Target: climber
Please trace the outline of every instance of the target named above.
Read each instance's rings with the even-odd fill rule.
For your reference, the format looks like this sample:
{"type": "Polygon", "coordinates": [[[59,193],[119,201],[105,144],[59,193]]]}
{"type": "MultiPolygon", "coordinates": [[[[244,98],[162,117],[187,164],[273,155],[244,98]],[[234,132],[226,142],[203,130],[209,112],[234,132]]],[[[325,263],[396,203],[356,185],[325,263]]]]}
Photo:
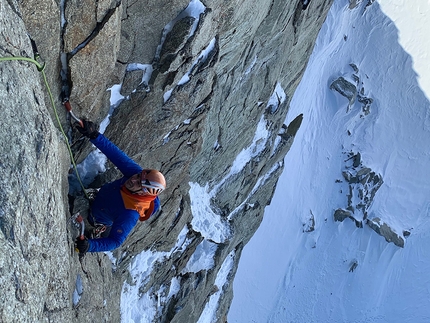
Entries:
{"type": "Polygon", "coordinates": [[[124,177],[102,186],[91,205],[91,209],[88,218],[88,222],[102,233],[100,238],[76,239],[76,247],[82,255],[88,252],[96,252],[113,250],[122,244],[137,222],[146,220],[159,209],[160,203],[158,196],[166,187],[166,182],[162,173],[153,169],[143,169],[102,134],[97,131],[97,127],[92,121],[82,120],[82,126],[78,123],[74,124],[79,132],[90,139],[93,144],[123,173],[124,177]]]}

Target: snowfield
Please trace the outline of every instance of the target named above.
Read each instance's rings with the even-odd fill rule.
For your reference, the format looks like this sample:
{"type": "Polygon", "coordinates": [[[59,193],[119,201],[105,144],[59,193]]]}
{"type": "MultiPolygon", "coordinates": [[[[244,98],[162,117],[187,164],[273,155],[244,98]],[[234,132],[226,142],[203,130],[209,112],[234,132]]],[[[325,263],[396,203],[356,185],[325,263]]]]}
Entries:
{"type": "Polygon", "coordinates": [[[227,322],[363,322],[430,322],[430,155],[428,148],[430,140],[430,68],[428,57],[430,50],[430,37],[425,32],[430,16],[430,2],[421,0],[405,2],[392,0],[370,1],[357,1],[359,5],[351,10],[347,0],[335,0],[319,36],[304,76],[292,100],[286,124],[303,112],[304,119],[291,149],[285,159],[285,169],[280,179],[271,205],[266,208],[263,223],[243,251],[234,283],[234,297],[227,322]],[[376,193],[367,213],[368,218],[378,218],[405,240],[404,249],[388,242],[365,224],[360,229],[350,218],[338,223],[333,218],[335,209],[346,208],[348,201],[348,186],[342,174],[347,167],[350,154],[361,153],[361,163],[383,177],[383,184],[376,193]],[[368,106],[358,100],[358,96],[350,101],[329,86],[340,77],[356,85],[360,96],[372,100],[368,106]],[[307,230],[311,219],[315,222],[314,231],[307,230]]]}

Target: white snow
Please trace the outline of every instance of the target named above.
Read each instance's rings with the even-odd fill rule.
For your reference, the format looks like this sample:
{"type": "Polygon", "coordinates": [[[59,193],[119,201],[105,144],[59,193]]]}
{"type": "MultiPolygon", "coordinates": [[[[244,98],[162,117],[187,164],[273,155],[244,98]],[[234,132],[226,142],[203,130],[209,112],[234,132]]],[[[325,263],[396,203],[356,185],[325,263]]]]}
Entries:
{"type": "Polygon", "coordinates": [[[167,296],[167,300],[168,299],[176,295],[180,290],[180,278],[174,277],[171,282],[169,292],[167,296]]]}
{"type": "Polygon", "coordinates": [[[257,56],[255,56],[249,67],[248,67],[244,73],[244,75],[248,75],[250,73],[257,62],[257,56]]]}
{"type": "Polygon", "coordinates": [[[129,271],[132,278],[132,282],[124,282],[121,295],[121,322],[139,322],[143,323],[147,322],[151,322],[157,313],[157,309],[158,303],[155,298],[151,288],[147,293],[143,293],[141,290],[147,283],[154,265],[158,262],[161,262],[170,254],[166,252],[152,252],[150,249],[137,255],[133,260],[129,268],[129,271]]]}
{"type": "Polygon", "coordinates": [[[198,0],[191,0],[187,8],[182,11],[177,17],[167,24],[163,30],[162,35],[161,41],[157,49],[156,53],[156,57],[160,57],[161,50],[167,35],[172,29],[177,22],[186,17],[191,17],[195,18],[193,25],[187,38],[189,38],[193,36],[197,28],[200,19],[200,15],[207,9],[202,2],[198,0]]]}
{"type": "Polygon", "coordinates": [[[164,103],[168,101],[170,98],[173,91],[176,87],[176,86],[180,86],[185,84],[189,82],[191,78],[191,74],[197,64],[201,64],[205,62],[207,59],[209,54],[214,50],[216,43],[216,38],[213,38],[209,43],[207,47],[205,47],[197,58],[193,63],[191,67],[182,77],[177,84],[177,85],[172,86],[174,87],[167,91],[163,94],[164,103]]]}
{"type": "MultiPolygon", "coordinates": [[[[193,216],[191,224],[194,230],[201,233],[203,237],[217,243],[225,242],[231,235],[229,223],[211,206],[211,199],[215,197],[216,193],[222,188],[224,183],[233,176],[240,172],[252,159],[260,154],[262,150],[266,147],[268,134],[267,123],[263,115],[258,123],[254,137],[250,145],[239,153],[232,165],[229,172],[224,178],[220,179],[219,183],[210,190],[208,182],[203,188],[197,183],[189,182],[190,188],[191,209],[193,216]]],[[[254,193],[256,188],[263,183],[274,169],[271,169],[268,174],[264,175],[258,180],[255,188],[251,191],[250,196],[254,193]]],[[[228,221],[242,206],[242,204],[227,216],[228,221]]]]}
{"type": "Polygon", "coordinates": [[[105,118],[101,123],[99,129],[99,133],[104,133],[106,129],[110,122],[110,116],[111,118],[113,112],[125,98],[125,97],[120,94],[120,89],[121,91],[122,84],[116,84],[111,87],[112,88],[106,89],[111,92],[110,99],[110,109],[107,116],[105,118]]]}
{"type": "Polygon", "coordinates": [[[127,70],[128,72],[132,71],[141,70],[143,71],[142,79],[140,84],[145,84],[143,85],[148,86],[149,82],[153,72],[153,66],[150,64],[144,64],[136,63],[132,63],[127,66],[127,70]]]}
{"type": "MultiPolygon", "coordinates": [[[[89,154],[81,163],[77,165],[77,169],[79,173],[82,182],[85,187],[94,181],[95,177],[100,173],[106,172],[105,166],[107,158],[100,150],[96,149],[89,154]]],[[[81,186],[77,179],[75,170],[68,175],[69,181],[69,194],[73,195],[82,190],[81,186]]]]}
{"type": "Polygon", "coordinates": [[[117,260],[111,251],[107,251],[103,253],[107,256],[108,256],[108,257],[112,264],[112,271],[116,271],[117,267],[117,260]]]}
{"type": "Polygon", "coordinates": [[[223,293],[223,287],[229,283],[228,278],[231,271],[234,263],[235,251],[232,251],[226,258],[223,263],[218,273],[215,281],[215,285],[218,290],[210,296],[209,300],[206,304],[202,313],[197,323],[215,323],[220,322],[220,318],[215,314],[218,308],[219,300],[223,293]]]}
{"type": "Polygon", "coordinates": [[[274,164],[268,172],[260,177],[258,179],[256,183],[247,198],[235,209],[228,215],[228,220],[232,220],[237,213],[237,212],[241,211],[245,205],[251,206],[252,208],[252,204],[248,203],[249,198],[253,196],[253,194],[255,194],[259,188],[265,184],[267,180],[269,180],[273,173],[277,170],[282,166],[281,162],[274,164]]]}
{"type": "MultiPolygon", "coordinates": [[[[193,36],[197,28],[200,19],[200,15],[205,12],[206,8],[202,2],[198,0],[191,0],[187,8],[182,11],[179,15],[165,26],[162,33],[162,37],[159,45],[158,45],[155,57],[160,59],[160,54],[166,38],[168,34],[172,29],[177,22],[186,17],[190,17],[194,18],[193,24],[189,33],[188,38],[193,36]]],[[[173,91],[177,85],[182,85],[186,83],[190,80],[190,72],[199,61],[205,61],[209,52],[213,49],[213,39],[208,46],[202,52],[192,67],[181,79],[178,83],[164,93],[163,96],[164,103],[169,100],[173,91]]]]}
{"type": "MultiPolygon", "coordinates": [[[[256,128],[254,137],[250,145],[239,153],[232,165],[228,174],[220,180],[218,184],[210,190],[208,182],[204,188],[196,183],[189,182],[190,188],[191,209],[193,216],[191,224],[194,230],[200,232],[205,239],[197,249],[189,261],[184,271],[195,272],[214,267],[213,258],[217,248],[216,244],[209,242],[208,240],[218,243],[225,242],[231,235],[229,223],[213,210],[211,204],[211,200],[226,181],[239,172],[254,158],[259,155],[266,146],[269,133],[267,127],[267,123],[263,114],[256,128]]],[[[218,304],[223,292],[222,288],[227,282],[227,277],[233,267],[234,251],[226,259],[221,268],[218,274],[215,284],[218,288],[218,291],[214,293],[206,304],[203,312],[198,322],[217,322],[219,318],[216,315],[218,304]]],[[[286,95],[280,84],[278,83],[269,101],[271,105],[276,110],[278,106],[286,100],[286,95]]],[[[260,187],[281,164],[276,164],[270,169],[268,173],[259,178],[255,186],[249,195],[250,197],[260,187]]],[[[237,211],[241,209],[247,202],[248,198],[240,205],[228,215],[227,220],[231,220],[237,211]]]]}
{"type": "MultiPolygon", "coordinates": [[[[264,115],[262,115],[259,122],[251,145],[245,149],[242,150],[236,158],[231,168],[230,173],[225,179],[225,180],[229,177],[234,175],[240,172],[252,158],[258,156],[265,147],[267,142],[267,138],[269,134],[267,127],[267,122],[264,117],[264,115]]],[[[220,186],[225,182],[223,181],[217,186],[220,186]]]]}
{"type": "Polygon", "coordinates": [[[164,103],[168,101],[169,100],[174,89],[174,86],[173,88],[167,91],[163,94],[163,101],[164,103]]]}
{"type": "MultiPolygon", "coordinates": [[[[186,248],[193,240],[187,239],[188,228],[186,224],[179,234],[175,246],[168,252],[158,252],[147,250],[135,256],[128,269],[131,277],[130,281],[124,282],[121,295],[121,322],[126,322],[143,323],[152,322],[156,315],[161,313],[162,309],[169,299],[177,294],[180,289],[180,277],[175,277],[171,280],[169,289],[163,285],[158,291],[154,291],[150,286],[146,292],[143,292],[149,280],[150,275],[157,263],[161,263],[177,252],[184,252],[186,248]]],[[[201,270],[208,270],[212,268],[214,264],[214,256],[218,246],[214,243],[206,240],[203,240],[189,260],[189,261],[181,273],[193,272],[195,273],[201,270]]]]}
{"type": "Polygon", "coordinates": [[[134,323],[141,323],[152,322],[152,319],[156,316],[157,312],[157,302],[154,295],[152,293],[152,289],[146,293],[139,293],[139,286],[129,286],[124,285],[122,292],[121,303],[121,322],[134,323]]]}
{"type": "MultiPolygon", "coordinates": [[[[382,12],[378,1],[367,7],[368,1],[363,1],[353,10],[348,9],[349,0],[335,0],[320,34],[303,78],[292,100],[286,124],[303,112],[304,118],[291,149],[285,159],[285,169],[280,179],[271,205],[266,208],[263,222],[253,238],[244,248],[234,283],[234,297],[227,322],[373,322],[430,322],[430,249],[428,245],[430,238],[428,217],[430,209],[430,154],[427,150],[430,136],[428,69],[429,37],[426,32],[430,6],[428,1],[401,1],[381,0],[382,12]],[[352,221],[334,222],[333,215],[335,209],[346,206],[345,183],[338,183],[348,151],[361,152],[363,164],[382,175],[384,183],[376,194],[374,202],[369,211],[369,217],[379,217],[401,235],[404,229],[412,233],[402,249],[387,242],[367,226],[358,229],[352,221]],[[347,113],[348,100],[328,87],[340,75],[350,80],[353,73],[360,78],[359,89],[363,88],[363,95],[374,100],[369,115],[363,115],[361,104],[355,103],[347,113]],[[315,232],[303,232],[311,213],[315,219],[315,232]],[[355,64],[359,70],[357,74],[349,64],[355,64]]],[[[311,2],[307,10],[313,10],[311,2]]]]}
{"type": "Polygon", "coordinates": [[[267,104],[266,108],[270,108],[270,113],[275,113],[280,105],[285,102],[285,101],[287,97],[280,83],[278,81],[275,88],[275,89],[267,104]]]}
{"type": "Polygon", "coordinates": [[[197,247],[195,251],[182,271],[183,274],[189,272],[196,273],[202,270],[208,270],[213,268],[214,264],[214,259],[216,250],[218,246],[214,243],[204,239],[197,247]]]}
{"type": "Polygon", "coordinates": [[[413,59],[412,62],[414,70],[418,75],[417,80],[424,93],[429,99],[430,87],[430,66],[429,62],[430,56],[430,34],[428,31],[428,23],[430,15],[430,9],[429,2],[417,0],[409,2],[409,7],[403,1],[399,3],[392,0],[379,0],[381,9],[395,24],[399,32],[399,43],[407,53],[411,55],[413,59]]]}
{"type": "Polygon", "coordinates": [[[217,243],[225,242],[230,236],[230,229],[228,223],[218,214],[214,212],[210,203],[211,199],[214,195],[214,191],[209,191],[208,185],[202,188],[199,184],[190,182],[190,189],[191,209],[193,216],[191,224],[194,230],[201,233],[203,237],[217,243]]]}
{"type": "Polygon", "coordinates": [[[216,43],[216,38],[213,38],[210,42],[207,47],[203,49],[203,50],[196,60],[193,64],[189,71],[184,75],[178,83],[178,85],[183,85],[189,81],[190,79],[190,74],[197,64],[200,63],[204,62],[207,60],[209,53],[213,51],[216,43]]]}
{"type": "Polygon", "coordinates": [[[177,240],[176,247],[174,250],[174,252],[178,252],[177,251],[181,252],[181,253],[185,251],[187,246],[191,243],[192,240],[191,239],[187,239],[187,234],[189,230],[188,230],[187,226],[184,226],[184,227],[178,236],[177,240]]]}
{"type": "Polygon", "coordinates": [[[75,284],[75,288],[72,296],[73,300],[73,303],[74,307],[78,306],[80,300],[84,291],[83,286],[82,279],[80,275],[78,273],[75,284]]]}

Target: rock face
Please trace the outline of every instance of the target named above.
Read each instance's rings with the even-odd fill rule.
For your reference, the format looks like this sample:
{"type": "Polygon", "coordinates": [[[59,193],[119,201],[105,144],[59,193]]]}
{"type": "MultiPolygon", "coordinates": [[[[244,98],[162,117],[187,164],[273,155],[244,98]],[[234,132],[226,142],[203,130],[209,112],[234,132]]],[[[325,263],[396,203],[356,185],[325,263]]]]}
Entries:
{"type": "MultiPolygon", "coordinates": [[[[70,302],[69,288],[71,259],[66,227],[67,201],[67,164],[68,156],[60,134],[54,126],[44,102],[43,89],[40,77],[35,65],[20,61],[1,61],[0,66],[0,115],[3,125],[0,130],[0,176],[1,180],[0,199],[0,243],[2,251],[0,257],[0,281],[1,285],[0,300],[0,322],[18,322],[41,321],[52,316],[57,317],[56,321],[69,320],[70,316],[63,316],[62,309],[69,308],[70,302]]],[[[1,32],[0,57],[33,56],[31,47],[24,24],[18,14],[18,7],[12,7],[6,2],[1,2],[0,28],[1,32]]]]}
{"type": "MultiPolygon", "coordinates": [[[[385,238],[386,242],[392,242],[397,246],[404,247],[405,239],[411,232],[404,230],[402,235],[398,234],[389,224],[383,222],[379,217],[369,214],[369,210],[373,202],[377,192],[383,184],[383,180],[382,176],[363,164],[362,158],[360,152],[345,151],[342,153],[346,156],[344,166],[342,172],[343,180],[337,179],[336,182],[342,185],[345,181],[346,187],[340,189],[340,193],[346,195],[346,207],[335,210],[334,215],[334,221],[342,222],[348,218],[354,221],[355,225],[359,228],[363,228],[363,224],[366,224],[378,234],[385,238]]],[[[365,90],[359,76],[359,68],[354,64],[349,64],[354,72],[349,80],[341,76],[331,82],[330,89],[338,93],[348,100],[348,104],[346,113],[350,113],[354,106],[359,107],[358,116],[360,120],[371,114],[371,107],[373,99],[365,96],[365,90]]],[[[351,132],[348,129],[348,135],[351,136],[351,132]]]]}
{"type": "MultiPolygon", "coordinates": [[[[1,317],[4,322],[120,322],[120,293],[136,290],[136,299],[147,297],[157,309],[150,318],[155,322],[196,322],[203,312],[207,317],[210,303],[217,302],[210,316],[217,322],[224,322],[233,295],[232,282],[242,250],[260,224],[265,206],[269,204],[283,166],[283,161],[304,116],[299,116],[289,125],[284,124],[290,100],[301,78],[318,32],[333,0],[320,0],[289,2],[279,0],[230,2],[221,0],[197,1],[67,1],[60,4],[47,0],[34,0],[19,2],[0,0],[0,57],[33,56],[28,34],[36,41],[42,58],[46,63],[45,71],[66,139],[63,135],[41,75],[33,64],[21,61],[0,61],[0,110],[3,126],[0,130],[1,163],[0,220],[2,253],[0,257],[1,317]],[[71,142],[75,160],[81,161],[92,148],[71,129],[67,115],[60,103],[62,92],[68,96],[77,115],[101,122],[110,112],[108,87],[120,83],[124,99],[114,111],[105,135],[143,166],[158,168],[167,176],[168,188],[161,197],[163,210],[149,220],[137,226],[124,244],[113,253],[111,259],[105,254],[89,254],[80,262],[73,246],[76,231],[68,224],[67,173],[70,162],[65,141],[71,142]],[[144,278],[129,273],[138,258],[149,253],[155,255],[144,278]],[[210,266],[200,267],[206,261],[210,266]]],[[[96,186],[121,175],[109,162],[106,171],[91,185],[96,186]]],[[[74,209],[86,210],[85,201],[78,197],[74,209]]]]}

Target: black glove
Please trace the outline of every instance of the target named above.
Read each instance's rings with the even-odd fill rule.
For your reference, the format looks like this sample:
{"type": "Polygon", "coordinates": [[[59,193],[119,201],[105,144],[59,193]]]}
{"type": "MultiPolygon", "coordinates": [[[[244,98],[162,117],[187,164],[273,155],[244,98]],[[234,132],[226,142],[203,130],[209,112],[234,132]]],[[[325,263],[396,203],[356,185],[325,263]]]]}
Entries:
{"type": "Polygon", "coordinates": [[[76,247],[78,250],[80,254],[84,254],[88,251],[89,247],[89,242],[87,238],[85,236],[85,239],[81,240],[79,236],[76,240],[76,247]]]}
{"type": "Polygon", "coordinates": [[[96,139],[99,134],[97,125],[91,121],[83,119],[83,121],[82,119],[83,127],[77,122],[75,125],[78,131],[83,135],[91,139],[96,139]]]}

